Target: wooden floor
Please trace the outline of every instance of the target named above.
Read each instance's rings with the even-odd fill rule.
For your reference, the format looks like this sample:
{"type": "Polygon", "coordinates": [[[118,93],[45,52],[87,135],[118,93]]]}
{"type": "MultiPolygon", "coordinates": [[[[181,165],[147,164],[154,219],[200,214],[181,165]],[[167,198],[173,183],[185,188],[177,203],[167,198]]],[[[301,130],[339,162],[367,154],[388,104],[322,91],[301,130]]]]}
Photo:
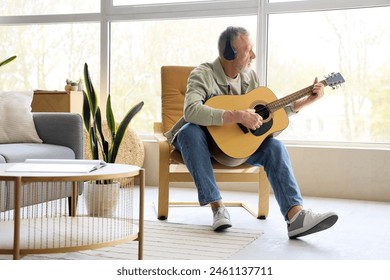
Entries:
{"type": "MultiPolygon", "coordinates": [[[[291,241],[287,236],[287,230],[285,221],[279,211],[278,206],[273,196],[270,199],[270,214],[266,220],[258,220],[242,208],[228,207],[233,227],[258,229],[264,232],[262,236],[245,248],[232,256],[231,259],[244,260],[364,260],[390,260],[390,203],[309,197],[305,197],[305,208],[309,208],[316,212],[334,211],[339,214],[339,220],[331,229],[291,241]]],[[[168,221],[176,223],[183,223],[205,225],[212,225],[212,215],[209,207],[170,207],[168,221]]],[[[145,220],[156,220],[157,188],[147,187],[145,198],[145,220]]],[[[245,192],[235,192],[223,191],[224,201],[247,201],[256,206],[256,194],[245,192]]],[[[196,201],[196,191],[191,188],[176,188],[171,190],[171,199],[178,201],[196,201]]]]}

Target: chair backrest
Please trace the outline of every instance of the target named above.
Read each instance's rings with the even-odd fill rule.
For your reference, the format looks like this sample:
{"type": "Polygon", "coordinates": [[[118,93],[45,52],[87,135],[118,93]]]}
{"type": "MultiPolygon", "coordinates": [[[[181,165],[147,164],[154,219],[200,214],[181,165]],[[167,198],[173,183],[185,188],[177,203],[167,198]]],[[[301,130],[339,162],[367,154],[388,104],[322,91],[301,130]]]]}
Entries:
{"type": "Polygon", "coordinates": [[[172,128],[172,126],[183,116],[184,98],[187,87],[187,81],[190,74],[194,67],[188,66],[161,66],[161,86],[162,118],[163,132],[165,132],[172,128]]]}

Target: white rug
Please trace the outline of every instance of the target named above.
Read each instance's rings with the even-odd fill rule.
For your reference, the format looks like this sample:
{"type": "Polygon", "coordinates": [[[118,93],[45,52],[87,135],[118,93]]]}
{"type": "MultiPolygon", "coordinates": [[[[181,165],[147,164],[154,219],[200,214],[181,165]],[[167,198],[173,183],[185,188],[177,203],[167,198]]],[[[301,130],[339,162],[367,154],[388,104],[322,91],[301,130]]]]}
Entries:
{"type": "MultiPolygon", "coordinates": [[[[227,259],[239,251],[247,246],[262,235],[261,232],[244,229],[231,228],[223,232],[216,233],[208,226],[170,223],[165,221],[145,221],[144,240],[144,260],[210,260],[227,259]]],[[[98,249],[67,253],[31,255],[25,256],[21,259],[28,260],[90,260],[136,260],[138,251],[138,241],[133,241],[127,243],[111,247],[106,247],[98,249]]],[[[9,259],[8,256],[0,255],[0,259],[9,259]]]]}

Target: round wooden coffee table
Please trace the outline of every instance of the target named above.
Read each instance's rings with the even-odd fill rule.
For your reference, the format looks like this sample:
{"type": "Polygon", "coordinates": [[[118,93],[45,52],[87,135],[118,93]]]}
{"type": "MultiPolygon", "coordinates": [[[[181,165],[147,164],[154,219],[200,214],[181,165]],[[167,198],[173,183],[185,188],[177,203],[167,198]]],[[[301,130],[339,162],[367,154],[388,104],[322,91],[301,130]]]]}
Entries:
{"type": "Polygon", "coordinates": [[[0,209],[4,208],[1,203],[9,203],[12,199],[13,205],[12,209],[0,212],[0,254],[12,254],[14,259],[19,259],[23,256],[29,254],[70,252],[116,245],[124,242],[138,240],[138,259],[143,259],[143,235],[145,172],[143,168],[124,164],[108,164],[104,167],[88,173],[70,172],[10,172],[6,170],[14,164],[9,163],[0,165],[0,196],[0,209]],[[133,216],[133,192],[137,178],[139,182],[139,212],[138,221],[133,216]],[[68,199],[53,199],[67,188],[71,188],[72,196],[68,199]],[[43,203],[33,203],[39,195],[41,202],[44,197],[43,203]],[[4,191],[6,187],[9,193],[5,196],[4,191]]]}

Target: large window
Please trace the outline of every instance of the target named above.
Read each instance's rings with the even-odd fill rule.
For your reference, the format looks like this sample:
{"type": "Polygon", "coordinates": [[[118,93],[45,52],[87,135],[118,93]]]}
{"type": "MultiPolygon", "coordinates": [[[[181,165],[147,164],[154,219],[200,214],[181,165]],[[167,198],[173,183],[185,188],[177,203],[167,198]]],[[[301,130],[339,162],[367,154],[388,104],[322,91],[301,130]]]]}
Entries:
{"type": "Polygon", "coordinates": [[[153,128],[153,122],[161,120],[161,109],[160,94],[161,88],[160,71],[161,65],[177,65],[196,66],[204,62],[211,62],[218,56],[217,41],[220,34],[228,25],[239,25],[244,26],[251,32],[253,40],[256,41],[256,16],[246,17],[194,19],[152,21],[114,22],[111,27],[112,32],[111,59],[111,92],[116,115],[122,115],[137,102],[143,100],[145,104],[141,114],[137,115],[132,124],[140,132],[151,133],[153,128]]]}
{"type": "Polygon", "coordinates": [[[269,19],[268,78],[268,85],[279,98],[310,85],[317,75],[321,81],[322,77],[332,72],[340,72],[347,82],[339,89],[335,90],[326,87],[326,96],[318,102],[304,109],[297,115],[290,118],[290,125],[281,135],[282,139],[354,142],[367,142],[390,143],[390,88],[389,84],[390,60],[390,53],[386,50],[390,44],[390,7],[384,8],[360,9],[324,12],[281,14],[271,15],[269,19]]]}
{"type": "Polygon", "coordinates": [[[153,122],[160,121],[160,68],[164,65],[195,65],[216,59],[217,53],[217,37],[228,25],[240,25],[249,29],[255,44],[257,57],[254,68],[258,71],[261,83],[268,86],[279,98],[301,89],[312,83],[315,76],[320,78],[332,72],[340,72],[347,82],[338,90],[326,89],[326,97],[290,118],[290,126],[279,136],[286,140],[312,140],[330,143],[336,142],[390,144],[390,84],[389,80],[390,54],[387,50],[390,40],[390,5],[380,0],[361,0],[356,2],[347,0],[331,1],[305,0],[206,0],[150,0],[146,1],[114,0],[59,1],[49,0],[30,1],[24,0],[4,0],[0,13],[0,61],[15,54],[18,59],[0,69],[0,90],[39,89],[63,90],[66,78],[74,80],[82,78],[83,65],[87,61],[96,90],[104,97],[110,91],[116,116],[119,120],[129,108],[142,99],[146,104],[131,124],[140,134],[152,132],[153,122]]]}
{"type": "Polygon", "coordinates": [[[52,90],[64,90],[66,83],[66,79],[79,80],[83,78],[83,67],[84,61],[92,64],[96,71],[96,80],[98,77],[100,68],[99,57],[99,42],[100,40],[98,23],[72,23],[68,24],[42,24],[26,25],[0,26],[0,55],[1,53],[0,61],[11,56],[16,55],[17,59],[11,63],[0,69],[0,90],[31,90],[35,89],[52,90]]]}

